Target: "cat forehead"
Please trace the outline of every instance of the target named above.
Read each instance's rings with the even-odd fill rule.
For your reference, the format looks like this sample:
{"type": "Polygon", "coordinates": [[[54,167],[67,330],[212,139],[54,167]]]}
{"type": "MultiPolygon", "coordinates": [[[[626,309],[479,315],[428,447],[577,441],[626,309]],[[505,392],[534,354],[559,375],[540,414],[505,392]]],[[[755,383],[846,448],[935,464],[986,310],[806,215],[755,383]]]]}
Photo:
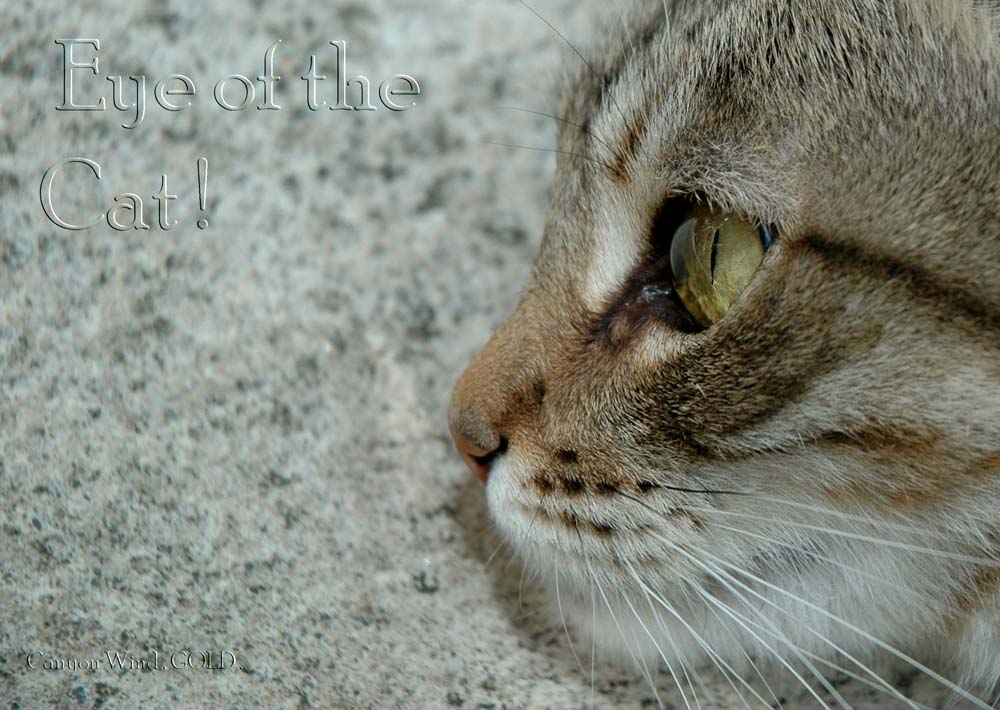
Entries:
{"type": "Polygon", "coordinates": [[[736,95],[744,102],[781,101],[782,96],[768,93],[776,87],[814,101],[825,93],[837,93],[839,84],[861,82],[877,91],[903,92],[915,69],[939,63],[946,56],[979,55],[985,60],[997,58],[996,46],[1000,33],[1000,0],[887,0],[877,3],[839,0],[646,0],[621,13],[620,23],[612,23],[602,45],[568,73],[564,96],[567,110],[586,122],[619,101],[628,102],[632,93],[657,93],[686,78],[708,98],[729,99],[736,95]]]}
{"type": "MultiPolygon", "coordinates": [[[[794,228],[803,197],[839,216],[850,198],[851,182],[864,183],[868,194],[851,209],[861,215],[865,206],[881,210],[880,195],[893,193],[905,207],[904,220],[913,217],[911,201],[919,197],[929,216],[936,207],[924,198],[919,180],[894,185],[905,171],[928,174],[954,169],[959,160],[927,145],[927,136],[962,123],[969,128],[994,126],[998,102],[995,10],[969,1],[857,3],[844,0],[762,0],[754,2],[649,2],[636,5],[602,45],[571,71],[561,110],[560,147],[564,168],[558,182],[563,198],[562,226],[575,223],[570,253],[588,262],[574,271],[582,280],[587,307],[600,310],[640,260],[649,223],[667,195],[698,193],[722,208],[743,211],[766,223],[794,228]],[[895,163],[902,155],[914,166],[923,160],[926,171],[895,163]]],[[[959,156],[974,142],[967,140],[950,150],[959,156]]]]}
{"type": "Polygon", "coordinates": [[[961,101],[982,90],[983,82],[996,84],[1000,41],[1000,4],[960,0],[889,0],[879,3],[861,3],[854,0],[707,0],[648,1],[635,4],[608,33],[603,44],[574,65],[564,84],[561,115],[568,120],[560,128],[563,144],[593,143],[588,154],[612,151],[600,156],[620,178],[626,175],[628,158],[642,148],[658,150],[661,157],[677,157],[682,146],[698,146],[697,157],[704,157],[713,144],[744,143],[784,132],[815,141],[836,126],[875,127],[895,122],[900,109],[919,112],[925,124],[952,119],[955,106],[947,102],[921,101],[920,93],[950,95],[961,101]],[[643,141],[653,132],[658,142],[643,141]]]}

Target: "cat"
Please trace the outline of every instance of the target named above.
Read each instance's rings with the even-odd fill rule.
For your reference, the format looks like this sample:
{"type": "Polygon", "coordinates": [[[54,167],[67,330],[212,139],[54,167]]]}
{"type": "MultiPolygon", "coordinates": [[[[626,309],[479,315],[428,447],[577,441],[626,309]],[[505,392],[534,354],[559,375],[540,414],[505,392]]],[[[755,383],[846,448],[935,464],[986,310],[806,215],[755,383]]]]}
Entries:
{"type": "Polygon", "coordinates": [[[893,707],[917,707],[868,665],[877,656],[894,658],[934,678],[970,707],[991,708],[988,694],[1000,676],[1000,8],[971,0],[674,0],[639,3],[598,47],[570,67],[559,111],[558,162],[542,244],[516,312],[496,332],[455,386],[449,424],[461,457],[484,482],[491,518],[507,542],[560,596],[560,608],[571,628],[643,668],[666,667],[687,703],[694,700],[687,669],[712,663],[737,680],[750,662],[788,672],[839,699],[828,679],[831,662],[869,681],[893,707]]]}

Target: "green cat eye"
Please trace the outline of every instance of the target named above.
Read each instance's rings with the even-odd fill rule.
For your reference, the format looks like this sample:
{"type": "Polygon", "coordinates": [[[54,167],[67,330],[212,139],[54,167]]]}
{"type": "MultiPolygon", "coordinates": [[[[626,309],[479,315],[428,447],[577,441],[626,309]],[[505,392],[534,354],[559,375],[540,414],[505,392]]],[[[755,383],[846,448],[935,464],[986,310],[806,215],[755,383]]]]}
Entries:
{"type": "Polygon", "coordinates": [[[686,309],[697,322],[707,328],[722,319],[747,286],[762,261],[770,240],[770,233],[738,213],[717,211],[701,206],[693,208],[684,222],[677,227],[671,242],[670,259],[675,291],[686,309]]]}

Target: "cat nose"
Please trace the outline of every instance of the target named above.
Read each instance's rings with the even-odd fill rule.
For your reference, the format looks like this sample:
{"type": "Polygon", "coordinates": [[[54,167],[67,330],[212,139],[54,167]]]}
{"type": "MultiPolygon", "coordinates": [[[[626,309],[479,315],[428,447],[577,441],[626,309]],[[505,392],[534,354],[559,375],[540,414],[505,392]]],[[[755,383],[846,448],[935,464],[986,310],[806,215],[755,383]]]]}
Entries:
{"type": "Polygon", "coordinates": [[[462,374],[455,386],[449,411],[450,430],[458,453],[471,471],[485,484],[495,471],[497,460],[508,451],[508,441],[512,451],[516,450],[520,430],[527,430],[540,405],[540,394],[529,383],[539,379],[531,363],[539,360],[533,349],[511,335],[517,328],[512,326],[516,315],[496,332],[462,374]]]}
{"type": "Polygon", "coordinates": [[[450,423],[451,433],[457,450],[467,467],[485,484],[488,479],[491,467],[495,460],[505,450],[507,442],[503,437],[498,437],[496,446],[491,449],[481,445],[464,432],[460,417],[453,417],[450,423]]]}

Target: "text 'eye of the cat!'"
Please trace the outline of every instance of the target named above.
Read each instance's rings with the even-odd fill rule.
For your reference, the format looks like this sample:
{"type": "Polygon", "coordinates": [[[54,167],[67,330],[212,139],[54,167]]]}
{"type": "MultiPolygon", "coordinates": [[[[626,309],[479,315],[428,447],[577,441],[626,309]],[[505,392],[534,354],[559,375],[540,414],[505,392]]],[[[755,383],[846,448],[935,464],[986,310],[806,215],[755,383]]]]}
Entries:
{"type": "Polygon", "coordinates": [[[670,250],[670,262],[676,292],[684,306],[695,320],[706,328],[721,320],[749,283],[762,260],[771,240],[770,231],[755,224],[739,213],[718,211],[697,205],[689,213],[673,234],[670,250]]]}

